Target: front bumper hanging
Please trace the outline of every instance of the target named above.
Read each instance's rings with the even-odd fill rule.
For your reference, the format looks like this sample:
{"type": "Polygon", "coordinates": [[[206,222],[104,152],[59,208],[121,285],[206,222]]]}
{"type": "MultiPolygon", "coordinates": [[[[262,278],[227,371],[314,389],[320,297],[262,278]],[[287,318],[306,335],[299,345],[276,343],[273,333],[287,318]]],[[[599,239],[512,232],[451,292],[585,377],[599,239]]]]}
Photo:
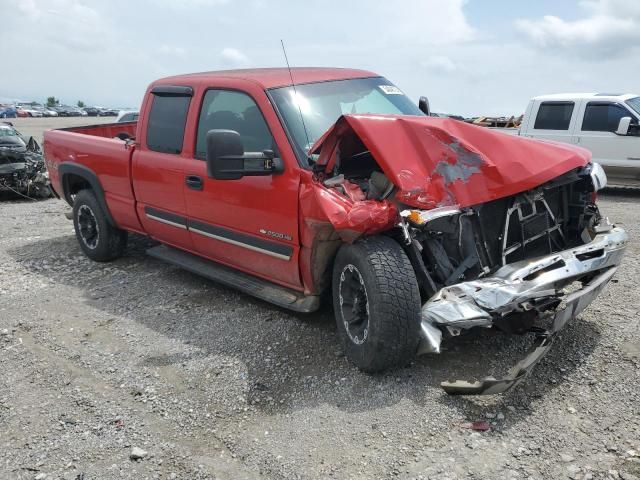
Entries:
{"type": "Polygon", "coordinates": [[[442,382],[441,386],[447,393],[462,395],[503,393],[520,383],[549,350],[558,333],[570,319],[578,315],[591,303],[613,276],[622,258],[628,237],[624,229],[613,227],[597,235],[590,243],[537,259],[519,262],[502,267],[493,276],[449,286],[442,289],[423,306],[422,313],[422,339],[419,353],[439,352],[442,330],[448,329],[452,331],[477,327],[491,327],[495,318],[511,313],[530,310],[537,301],[555,297],[564,300],[564,308],[554,311],[550,329],[536,334],[536,340],[526,356],[512,368],[506,376],[498,379],[490,377],[474,382],[459,380],[442,382]],[[559,291],[573,280],[590,279],[583,283],[581,288],[564,297],[560,297],[559,291]]]}

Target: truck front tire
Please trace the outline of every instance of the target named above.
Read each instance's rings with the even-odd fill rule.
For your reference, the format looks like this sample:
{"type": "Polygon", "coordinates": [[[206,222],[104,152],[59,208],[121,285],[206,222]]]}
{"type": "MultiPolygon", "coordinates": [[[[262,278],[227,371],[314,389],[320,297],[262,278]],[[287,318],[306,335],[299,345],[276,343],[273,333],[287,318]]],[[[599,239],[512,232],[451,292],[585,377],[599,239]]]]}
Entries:
{"type": "Polygon", "coordinates": [[[81,190],[75,197],[73,205],[73,219],[76,236],[82,250],[90,259],[100,262],[106,262],[114,260],[123,254],[127,243],[127,232],[113,227],[109,222],[105,213],[91,190],[81,190]]]}
{"type": "Polygon", "coordinates": [[[370,237],[351,245],[343,245],[337,255],[334,263],[332,284],[334,309],[338,332],[344,346],[347,358],[362,370],[371,373],[406,365],[415,357],[419,341],[421,300],[417,280],[410,261],[400,245],[390,237],[370,237]]]}

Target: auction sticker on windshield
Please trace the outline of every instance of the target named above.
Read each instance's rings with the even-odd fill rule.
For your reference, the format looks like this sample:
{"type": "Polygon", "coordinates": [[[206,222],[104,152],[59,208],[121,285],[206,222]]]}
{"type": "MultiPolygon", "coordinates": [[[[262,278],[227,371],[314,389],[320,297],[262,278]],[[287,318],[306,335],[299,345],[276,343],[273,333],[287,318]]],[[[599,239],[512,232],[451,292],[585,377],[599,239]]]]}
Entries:
{"type": "Polygon", "coordinates": [[[390,95],[404,95],[402,91],[398,88],[396,86],[390,85],[379,85],[379,87],[385,94],[390,95]]]}

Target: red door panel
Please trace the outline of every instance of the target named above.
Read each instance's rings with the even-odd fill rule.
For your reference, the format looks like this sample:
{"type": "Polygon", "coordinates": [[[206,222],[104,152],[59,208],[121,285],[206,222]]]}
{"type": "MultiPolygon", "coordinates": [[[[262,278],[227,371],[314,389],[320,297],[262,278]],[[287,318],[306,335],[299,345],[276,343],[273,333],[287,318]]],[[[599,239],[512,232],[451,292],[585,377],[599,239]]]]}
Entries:
{"type": "Polygon", "coordinates": [[[200,176],[203,180],[203,190],[185,189],[185,195],[193,245],[196,251],[209,258],[260,276],[297,288],[300,284],[298,265],[297,202],[298,180],[286,175],[262,177],[245,177],[239,180],[216,180],[207,177],[205,161],[196,159],[187,160],[187,174],[200,176]]]}
{"type": "Polygon", "coordinates": [[[201,85],[191,102],[199,113],[190,118],[191,155],[185,159],[185,175],[199,177],[203,181],[200,189],[186,187],[184,191],[190,231],[194,249],[202,255],[219,262],[295,289],[302,290],[298,261],[299,249],[298,226],[298,195],[300,176],[297,160],[265,92],[252,82],[220,79],[217,85],[201,85]],[[279,175],[246,177],[236,180],[216,180],[207,176],[204,140],[209,129],[233,129],[241,133],[246,151],[275,150],[283,160],[286,169],[279,175]]]}
{"type": "Polygon", "coordinates": [[[138,215],[145,230],[151,236],[163,242],[182,248],[191,250],[193,246],[190,236],[186,227],[186,209],[184,195],[184,167],[185,159],[181,156],[150,151],[135,152],[133,167],[133,179],[136,195],[138,200],[137,205],[138,215]]]}
{"type": "Polygon", "coordinates": [[[162,242],[192,251],[193,247],[187,227],[186,208],[184,194],[184,175],[185,161],[184,140],[187,136],[189,112],[193,106],[192,97],[193,89],[189,86],[150,85],[143,109],[142,122],[138,127],[137,137],[138,147],[134,152],[132,164],[132,182],[137,201],[137,212],[146,233],[162,242]]]}

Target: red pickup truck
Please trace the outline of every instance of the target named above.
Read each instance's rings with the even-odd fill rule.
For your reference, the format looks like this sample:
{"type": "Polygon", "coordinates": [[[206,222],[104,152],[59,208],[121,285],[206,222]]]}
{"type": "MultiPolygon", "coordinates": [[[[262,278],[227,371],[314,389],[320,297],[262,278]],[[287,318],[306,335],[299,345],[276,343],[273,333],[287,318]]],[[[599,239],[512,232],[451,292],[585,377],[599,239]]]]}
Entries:
{"type": "Polygon", "coordinates": [[[374,372],[408,363],[416,354],[439,352],[441,342],[474,328],[494,328],[511,333],[532,333],[535,339],[531,352],[503,378],[443,382],[446,392],[462,394],[503,392],[520,382],[549,348],[559,329],[586,307],[611,278],[620,262],[628,239],[624,231],[602,218],[595,203],[597,191],[607,183],[604,172],[585,149],[515,137],[454,120],[430,117],[426,100],[416,106],[389,80],[365,70],[304,68],[222,71],[169,77],[150,84],[137,122],[45,131],[44,149],[53,189],[73,207],[73,223],[82,250],[95,261],[112,261],[124,253],[128,231],[146,235],[160,242],[149,254],[287,308],[305,313],[318,309],[324,296],[331,297],[337,325],[349,360],[365,371],[374,372]]]}

